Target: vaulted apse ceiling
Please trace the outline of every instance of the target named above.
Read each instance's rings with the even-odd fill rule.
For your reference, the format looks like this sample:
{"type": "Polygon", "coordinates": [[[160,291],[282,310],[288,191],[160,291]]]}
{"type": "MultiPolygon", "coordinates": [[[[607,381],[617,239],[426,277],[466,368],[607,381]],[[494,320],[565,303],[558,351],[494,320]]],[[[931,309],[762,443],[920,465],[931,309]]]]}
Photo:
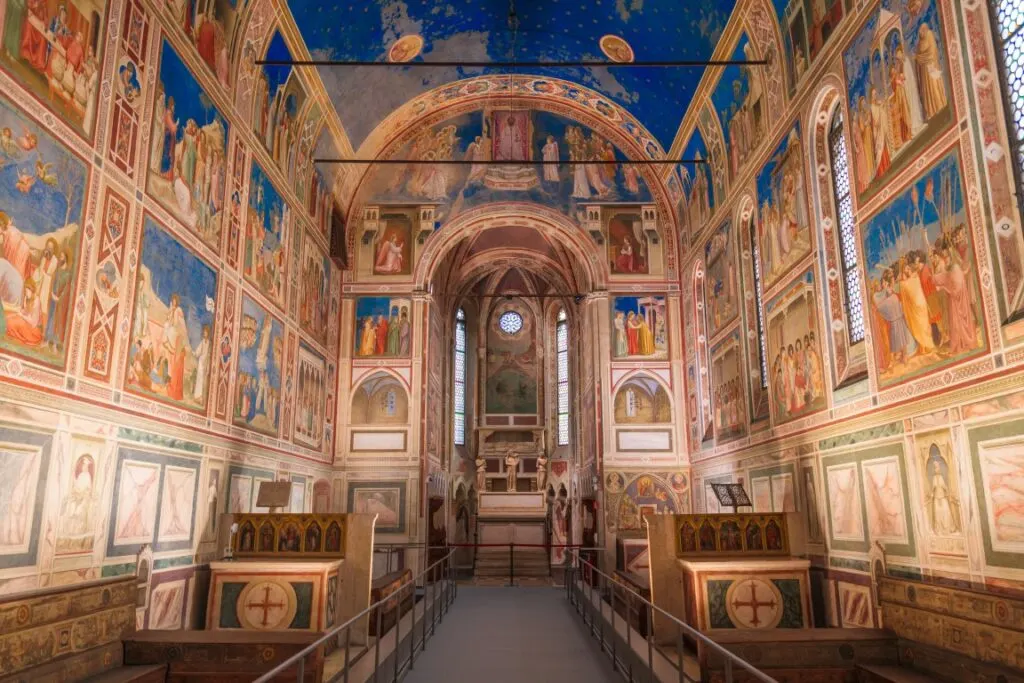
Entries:
{"type": "MultiPolygon", "coordinates": [[[[313,58],[386,62],[388,50],[398,39],[410,35],[421,35],[425,43],[416,61],[553,61],[606,60],[598,43],[606,34],[622,37],[632,48],[636,61],[673,60],[701,60],[710,58],[735,4],[735,0],[513,0],[520,27],[514,39],[508,24],[510,0],[293,0],[288,4],[313,58]]],[[[390,113],[411,98],[445,84],[471,76],[508,71],[488,68],[431,68],[321,67],[319,71],[354,148],[390,113]]],[[[562,78],[593,88],[625,107],[668,149],[704,70],[696,68],[547,69],[533,73],[562,78]]]]}

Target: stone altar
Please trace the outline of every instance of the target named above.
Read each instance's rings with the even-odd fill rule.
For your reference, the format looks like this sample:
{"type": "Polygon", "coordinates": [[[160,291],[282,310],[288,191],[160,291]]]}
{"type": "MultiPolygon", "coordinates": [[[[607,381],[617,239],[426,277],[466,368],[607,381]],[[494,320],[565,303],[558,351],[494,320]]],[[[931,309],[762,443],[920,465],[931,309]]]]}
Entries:
{"type": "Polygon", "coordinates": [[[505,547],[478,548],[476,570],[477,575],[490,576],[507,576],[509,572],[509,557],[508,544],[535,546],[514,549],[515,573],[519,575],[547,575],[549,571],[547,553],[544,547],[547,542],[546,515],[546,500],[544,494],[539,492],[483,492],[479,494],[478,515],[478,542],[482,544],[498,544],[505,547]]]}
{"type": "MultiPolygon", "coordinates": [[[[791,541],[787,516],[783,514],[733,514],[655,515],[647,517],[649,562],[653,601],[664,610],[699,630],[740,629],[806,628],[811,627],[809,561],[791,556],[791,541]]],[[[668,621],[655,615],[655,637],[660,641],[676,637],[676,628],[668,621]]]]}

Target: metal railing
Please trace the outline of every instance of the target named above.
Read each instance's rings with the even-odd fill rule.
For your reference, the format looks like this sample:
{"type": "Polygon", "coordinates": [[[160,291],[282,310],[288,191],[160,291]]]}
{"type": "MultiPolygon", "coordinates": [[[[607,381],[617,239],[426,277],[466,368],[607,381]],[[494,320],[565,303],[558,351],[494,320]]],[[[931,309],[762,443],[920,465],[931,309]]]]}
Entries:
{"type": "MultiPolygon", "coordinates": [[[[655,650],[667,662],[671,662],[654,644],[654,613],[674,624],[677,629],[674,645],[677,662],[679,683],[688,683],[696,680],[689,677],[684,670],[685,637],[691,638],[721,657],[724,663],[724,678],[726,683],[734,683],[734,669],[739,668],[761,683],[779,683],[704,634],[660,608],[626,585],[601,571],[592,563],[580,557],[578,551],[572,551],[572,561],[566,568],[566,595],[600,644],[602,652],[607,652],[611,657],[613,669],[627,677],[630,682],[637,680],[653,683],[661,680],[655,673],[655,650]],[[646,612],[646,636],[636,636],[646,641],[646,663],[634,647],[628,603],[625,617],[619,616],[625,627],[625,643],[616,629],[616,603],[619,592],[624,591],[646,612]],[[610,632],[606,641],[604,609],[606,594],[610,595],[610,632]],[[634,664],[638,665],[640,677],[634,679],[634,664]],[[597,578],[597,601],[594,600],[595,587],[593,577],[597,578]],[[625,653],[619,652],[619,647],[625,644],[625,653]]],[[[637,644],[642,650],[643,642],[637,644]]]]}
{"type": "Polygon", "coordinates": [[[349,682],[354,662],[351,658],[351,631],[356,624],[376,610],[376,626],[374,642],[374,662],[371,676],[364,680],[387,680],[388,673],[384,673],[384,678],[379,678],[381,660],[381,648],[386,639],[382,632],[383,607],[389,602],[395,602],[396,618],[393,637],[394,649],[391,655],[393,669],[390,673],[392,683],[397,683],[414,665],[417,650],[425,650],[428,637],[432,636],[457,595],[458,590],[450,563],[455,550],[449,550],[444,557],[436,561],[411,579],[403,583],[390,595],[372,604],[344,623],[333,628],[302,650],[256,679],[253,683],[269,683],[274,677],[294,668],[296,672],[296,681],[304,681],[307,657],[335,638],[337,646],[344,648],[344,662],[342,668],[330,680],[349,682]],[[404,640],[402,634],[403,600],[407,590],[412,598],[409,631],[405,636],[408,641],[408,656],[403,659],[401,655],[404,640]],[[421,628],[420,637],[417,641],[416,606],[416,585],[424,576],[421,628]]]}

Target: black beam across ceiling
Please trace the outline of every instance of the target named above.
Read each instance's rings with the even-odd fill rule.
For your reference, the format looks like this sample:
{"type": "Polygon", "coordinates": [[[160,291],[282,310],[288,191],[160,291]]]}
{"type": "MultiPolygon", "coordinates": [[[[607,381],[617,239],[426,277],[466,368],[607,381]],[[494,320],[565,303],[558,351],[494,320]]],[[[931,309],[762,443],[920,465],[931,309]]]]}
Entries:
{"type": "Polygon", "coordinates": [[[521,161],[501,160],[483,161],[468,159],[431,160],[423,159],[350,159],[328,158],[314,158],[314,163],[321,164],[404,165],[443,165],[466,166],[524,166],[541,165],[546,166],[579,165],[628,164],[653,166],[654,165],[707,164],[707,159],[655,159],[603,161],[599,160],[589,160],[577,161],[571,160],[553,161],[543,160],[521,161]]]}
{"type": "Polygon", "coordinates": [[[473,68],[529,69],[566,68],[693,68],[715,66],[763,66],[769,64],[769,59],[758,60],[682,60],[619,62],[586,60],[558,62],[542,61],[486,62],[463,61],[397,62],[334,60],[256,60],[255,64],[262,66],[358,67],[473,68]]]}

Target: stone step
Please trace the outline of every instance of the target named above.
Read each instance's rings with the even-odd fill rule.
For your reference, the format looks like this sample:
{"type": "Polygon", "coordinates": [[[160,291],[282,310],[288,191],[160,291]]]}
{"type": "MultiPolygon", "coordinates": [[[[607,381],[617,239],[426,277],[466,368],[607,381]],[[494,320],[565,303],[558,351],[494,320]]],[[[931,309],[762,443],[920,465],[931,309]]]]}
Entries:
{"type": "Polygon", "coordinates": [[[85,679],[80,683],[162,683],[166,682],[167,664],[153,665],[121,666],[85,679]]]}

